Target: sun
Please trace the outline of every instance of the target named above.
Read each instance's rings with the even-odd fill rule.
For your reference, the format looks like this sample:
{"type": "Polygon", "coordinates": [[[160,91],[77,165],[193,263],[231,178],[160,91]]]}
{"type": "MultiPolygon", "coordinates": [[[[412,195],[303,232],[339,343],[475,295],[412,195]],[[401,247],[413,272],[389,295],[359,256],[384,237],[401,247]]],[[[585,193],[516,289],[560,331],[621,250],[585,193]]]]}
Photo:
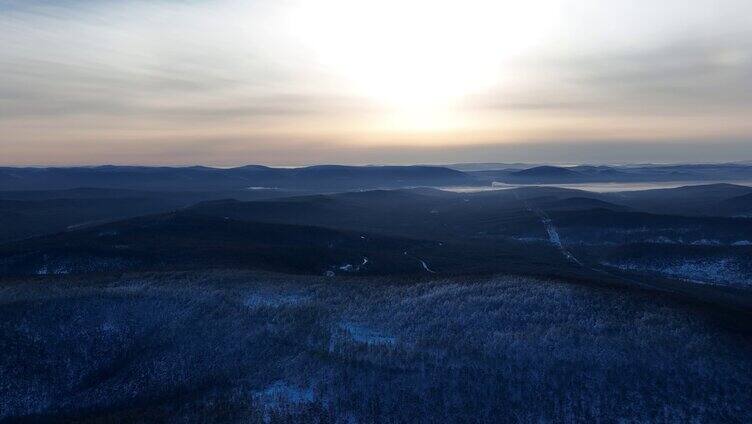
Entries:
{"type": "Polygon", "coordinates": [[[506,62],[523,53],[541,41],[550,27],[553,8],[550,1],[487,1],[473,0],[457,1],[393,0],[371,1],[343,0],[325,0],[300,3],[290,20],[298,39],[313,52],[320,66],[340,78],[349,91],[366,97],[408,120],[413,116],[423,121],[435,114],[438,125],[461,97],[479,92],[504,82],[506,62]]]}

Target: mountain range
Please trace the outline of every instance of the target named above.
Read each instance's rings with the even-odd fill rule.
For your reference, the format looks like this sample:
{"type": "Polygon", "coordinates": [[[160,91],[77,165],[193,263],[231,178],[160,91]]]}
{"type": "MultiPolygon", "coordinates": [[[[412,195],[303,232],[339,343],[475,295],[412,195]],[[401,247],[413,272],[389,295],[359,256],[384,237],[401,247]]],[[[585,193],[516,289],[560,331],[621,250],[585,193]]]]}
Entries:
{"type": "Polygon", "coordinates": [[[752,181],[752,165],[747,164],[598,166],[584,165],[565,167],[548,165],[527,167],[520,164],[500,165],[507,168],[488,169],[494,165],[482,164],[476,167],[469,165],[460,166],[460,170],[444,166],[354,166],[324,165],[296,168],[276,168],[254,165],[231,168],[213,168],[200,166],[180,167],[105,166],[89,167],[21,168],[0,167],[0,191],[19,190],[55,190],[88,187],[117,189],[189,191],[256,189],[261,190],[335,191],[426,186],[431,187],[464,186],[488,186],[495,182],[514,184],[551,184],[655,182],[683,181],[688,182],[752,181]]]}

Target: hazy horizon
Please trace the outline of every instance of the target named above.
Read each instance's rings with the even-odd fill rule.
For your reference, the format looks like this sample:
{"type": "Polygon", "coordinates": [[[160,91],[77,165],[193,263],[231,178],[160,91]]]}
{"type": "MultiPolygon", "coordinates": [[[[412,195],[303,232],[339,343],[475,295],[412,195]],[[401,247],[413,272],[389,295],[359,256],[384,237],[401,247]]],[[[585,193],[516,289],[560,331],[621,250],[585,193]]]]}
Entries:
{"type": "Polygon", "coordinates": [[[752,156],[748,152],[747,142],[729,143],[730,147],[715,144],[701,145],[653,145],[636,151],[631,143],[611,143],[594,147],[588,144],[561,144],[494,146],[463,146],[451,148],[433,149],[403,147],[398,151],[372,149],[364,154],[354,153],[350,155],[328,155],[325,150],[313,160],[305,161],[265,160],[264,155],[256,159],[250,153],[246,159],[218,160],[173,160],[141,156],[137,159],[118,160],[111,157],[94,157],[90,160],[39,161],[35,162],[26,161],[14,162],[0,159],[0,167],[71,167],[120,166],[160,166],[175,167],[202,166],[218,168],[230,168],[251,165],[274,167],[300,167],[320,165],[365,166],[398,166],[421,165],[440,166],[470,164],[516,164],[565,166],[588,165],[645,165],[717,164],[752,163],[752,156]],[[520,153],[516,155],[504,154],[506,149],[520,153]],[[340,161],[330,159],[339,157],[340,161]]]}

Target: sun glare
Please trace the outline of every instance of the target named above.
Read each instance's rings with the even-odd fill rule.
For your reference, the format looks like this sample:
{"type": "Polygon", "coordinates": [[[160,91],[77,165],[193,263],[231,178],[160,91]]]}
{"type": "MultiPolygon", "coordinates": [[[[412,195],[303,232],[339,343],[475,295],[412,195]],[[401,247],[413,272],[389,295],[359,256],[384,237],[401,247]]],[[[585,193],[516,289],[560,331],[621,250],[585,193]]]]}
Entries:
{"type": "Polygon", "coordinates": [[[439,127],[448,125],[447,116],[458,99],[502,83],[509,76],[504,73],[505,62],[527,51],[543,41],[553,22],[553,8],[549,1],[426,1],[422,0],[408,1],[389,0],[377,1],[327,0],[303,3],[290,21],[298,38],[313,52],[320,66],[340,78],[349,89],[390,110],[401,124],[409,126],[410,121],[418,127],[430,126],[439,127]]]}

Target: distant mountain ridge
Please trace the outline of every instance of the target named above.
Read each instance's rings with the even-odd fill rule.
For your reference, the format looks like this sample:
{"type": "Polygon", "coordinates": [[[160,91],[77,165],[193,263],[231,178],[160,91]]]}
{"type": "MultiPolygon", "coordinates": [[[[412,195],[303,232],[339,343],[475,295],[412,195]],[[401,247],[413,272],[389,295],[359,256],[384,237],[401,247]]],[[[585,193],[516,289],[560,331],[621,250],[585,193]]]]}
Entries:
{"type": "Polygon", "coordinates": [[[544,182],[549,180],[556,181],[566,181],[574,179],[578,179],[582,176],[580,173],[567,168],[551,166],[539,166],[510,173],[509,175],[514,179],[527,179],[544,182]]]}
{"type": "Polygon", "coordinates": [[[234,190],[252,187],[258,188],[341,190],[383,188],[395,188],[413,186],[469,185],[478,183],[476,179],[462,172],[443,167],[429,166],[357,166],[321,165],[298,168],[274,168],[257,165],[251,165],[226,169],[196,166],[190,167],[107,166],[92,167],[26,168],[0,168],[0,190],[30,190],[71,189],[85,187],[150,190],[234,190]]]}
{"type": "Polygon", "coordinates": [[[233,168],[214,168],[202,166],[175,167],[121,166],[26,168],[0,167],[0,191],[77,189],[82,187],[160,191],[178,191],[270,189],[330,192],[356,190],[389,189],[419,187],[486,186],[496,182],[514,184],[634,183],[641,182],[752,182],[752,165],[740,164],[633,165],[625,166],[603,165],[553,166],[549,165],[531,166],[520,164],[498,164],[510,168],[488,169],[494,164],[483,164],[476,167],[470,165],[460,167],[466,170],[459,170],[446,166],[417,165],[409,166],[366,166],[320,165],[295,168],[276,168],[259,165],[249,165],[233,168]]]}
{"type": "Polygon", "coordinates": [[[546,165],[530,167],[525,169],[513,168],[507,168],[492,170],[488,169],[467,171],[468,174],[485,181],[518,184],[596,183],[658,182],[681,181],[685,182],[698,181],[727,181],[731,182],[746,181],[752,181],[752,166],[744,164],[687,164],[685,165],[631,165],[627,166],[583,165],[567,167],[546,165]]]}

